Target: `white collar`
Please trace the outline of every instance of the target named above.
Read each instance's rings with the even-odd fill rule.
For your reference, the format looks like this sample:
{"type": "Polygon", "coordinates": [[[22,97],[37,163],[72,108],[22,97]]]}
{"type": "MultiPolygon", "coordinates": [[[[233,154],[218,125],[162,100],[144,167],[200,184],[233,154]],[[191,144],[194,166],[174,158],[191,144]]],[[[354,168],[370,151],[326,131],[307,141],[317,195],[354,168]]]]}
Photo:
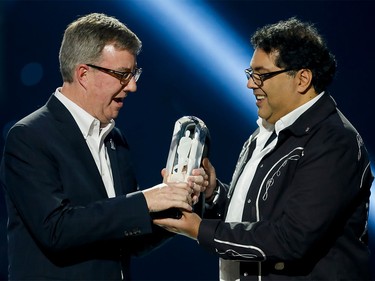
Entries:
{"type": "Polygon", "coordinates": [[[100,121],[91,115],[60,92],[61,88],[57,88],[54,94],[59,101],[67,108],[72,115],[80,129],[85,139],[88,137],[93,135],[97,137],[101,135],[101,139],[105,138],[115,125],[115,121],[112,119],[109,124],[104,127],[100,129],[100,121]]]}
{"type": "Polygon", "coordinates": [[[275,124],[275,125],[269,123],[265,120],[261,118],[258,118],[257,123],[260,129],[260,131],[271,131],[275,130],[276,134],[278,135],[280,131],[288,127],[294,123],[298,118],[314,104],[324,95],[324,91],[306,103],[300,106],[287,114],[278,120],[275,124]]]}

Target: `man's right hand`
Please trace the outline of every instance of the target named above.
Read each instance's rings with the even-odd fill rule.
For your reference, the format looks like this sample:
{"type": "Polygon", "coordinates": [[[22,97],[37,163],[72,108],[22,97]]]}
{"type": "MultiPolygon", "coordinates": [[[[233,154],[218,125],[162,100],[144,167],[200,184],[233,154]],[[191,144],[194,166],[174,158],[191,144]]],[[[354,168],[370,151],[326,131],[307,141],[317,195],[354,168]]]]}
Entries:
{"type": "Polygon", "coordinates": [[[171,208],[176,208],[185,210],[192,211],[192,194],[194,190],[190,187],[188,183],[184,182],[170,182],[168,183],[162,183],[160,184],[142,191],[144,195],[150,212],[157,212],[165,210],[171,208]]]}

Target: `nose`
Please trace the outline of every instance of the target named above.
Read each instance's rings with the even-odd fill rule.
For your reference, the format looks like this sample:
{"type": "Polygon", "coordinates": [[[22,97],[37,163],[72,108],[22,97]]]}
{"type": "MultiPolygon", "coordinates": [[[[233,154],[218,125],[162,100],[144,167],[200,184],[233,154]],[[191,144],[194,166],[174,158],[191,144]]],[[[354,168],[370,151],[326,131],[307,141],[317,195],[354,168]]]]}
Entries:
{"type": "Polygon", "coordinates": [[[137,88],[137,84],[133,76],[128,83],[123,89],[124,92],[136,92],[137,88]]]}
{"type": "Polygon", "coordinates": [[[259,86],[257,86],[254,82],[254,80],[250,77],[248,80],[247,84],[247,88],[252,89],[259,88],[259,86]]]}

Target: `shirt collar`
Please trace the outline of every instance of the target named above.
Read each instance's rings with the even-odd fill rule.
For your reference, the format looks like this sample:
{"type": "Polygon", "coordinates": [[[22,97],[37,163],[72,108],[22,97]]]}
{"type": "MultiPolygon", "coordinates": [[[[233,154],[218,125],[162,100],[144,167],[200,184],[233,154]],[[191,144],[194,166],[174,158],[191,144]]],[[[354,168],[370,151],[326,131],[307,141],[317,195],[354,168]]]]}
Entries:
{"type": "Polygon", "coordinates": [[[90,136],[101,137],[99,138],[104,139],[109,133],[115,125],[115,121],[112,119],[109,124],[102,128],[100,128],[100,121],[92,116],[87,112],[60,92],[61,88],[57,88],[54,94],[59,101],[67,108],[72,115],[81,131],[85,139],[90,136]]]}
{"type": "Polygon", "coordinates": [[[281,118],[275,123],[275,125],[269,123],[265,120],[261,118],[260,117],[257,121],[258,126],[259,126],[261,131],[263,130],[271,131],[274,129],[277,135],[278,135],[280,131],[286,128],[291,125],[306,111],[321,98],[324,94],[324,92],[322,92],[311,100],[295,109],[281,118]]]}

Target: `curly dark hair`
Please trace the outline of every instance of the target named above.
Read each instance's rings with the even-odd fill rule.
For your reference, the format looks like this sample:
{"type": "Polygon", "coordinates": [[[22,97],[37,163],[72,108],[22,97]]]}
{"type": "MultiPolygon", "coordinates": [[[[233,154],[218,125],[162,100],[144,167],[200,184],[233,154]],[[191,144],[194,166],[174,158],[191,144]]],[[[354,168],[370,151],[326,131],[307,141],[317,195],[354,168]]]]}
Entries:
{"type": "Polygon", "coordinates": [[[332,81],[336,71],[336,61],[334,55],[330,53],[322,37],[312,23],[306,23],[302,22],[293,16],[292,18],[271,25],[267,25],[257,30],[251,38],[251,43],[255,49],[259,48],[269,54],[274,52],[276,56],[275,65],[281,68],[286,68],[295,70],[304,69],[310,69],[313,75],[312,84],[316,92],[319,93],[327,88],[332,81]]]}

